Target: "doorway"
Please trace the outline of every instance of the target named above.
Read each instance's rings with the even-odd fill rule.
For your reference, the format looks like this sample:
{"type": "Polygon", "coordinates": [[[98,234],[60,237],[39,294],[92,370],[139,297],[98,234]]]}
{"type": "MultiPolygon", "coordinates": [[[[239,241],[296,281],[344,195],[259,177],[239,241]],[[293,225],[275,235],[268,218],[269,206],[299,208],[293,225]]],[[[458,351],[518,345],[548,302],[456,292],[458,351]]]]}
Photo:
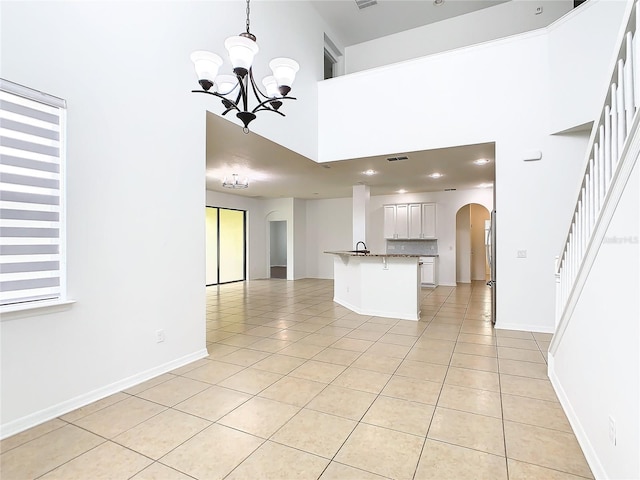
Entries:
{"type": "Polygon", "coordinates": [[[490,221],[490,214],[487,208],[481,205],[473,203],[465,205],[459,209],[456,215],[456,281],[460,283],[470,283],[474,281],[481,281],[486,282],[490,277],[490,267],[487,254],[486,222],[490,221]]]}
{"type": "Polygon", "coordinates": [[[270,278],[276,278],[287,279],[287,222],[283,220],[284,221],[269,221],[270,245],[270,250],[269,254],[270,260],[270,278]]]}
{"type": "Polygon", "coordinates": [[[206,207],[205,211],[206,275],[206,286],[242,281],[246,280],[246,211],[216,207],[206,207]]]}

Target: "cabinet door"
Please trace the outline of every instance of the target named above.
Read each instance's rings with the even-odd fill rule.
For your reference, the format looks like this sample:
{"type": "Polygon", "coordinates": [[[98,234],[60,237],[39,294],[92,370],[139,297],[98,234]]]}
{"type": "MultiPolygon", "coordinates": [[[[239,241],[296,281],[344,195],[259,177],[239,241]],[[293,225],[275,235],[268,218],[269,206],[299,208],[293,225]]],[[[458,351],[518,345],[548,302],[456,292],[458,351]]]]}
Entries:
{"type": "Polygon", "coordinates": [[[435,284],[435,264],[431,262],[424,262],[422,266],[422,283],[431,285],[435,284]]]}
{"type": "Polygon", "coordinates": [[[429,203],[427,204],[422,204],[422,238],[437,238],[436,231],[436,203],[429,203]]]}
{"type": "Polygon", "coordinates": [[[408,221],[408,205],[404,204],[405,205],[396,205],[396,223],[395,230],[396,236],[393,238],[401,239],[405,239],[409,238],[408,221]]]}
{"type": "Polygon", "coordinates": [[[409,219],[408,232],[408,238],[413,239],[418,239],[423,238],[422,225],[422,204],[408,204],[408,215],[409,219]]]}
{"type": "Polygon", "coordinates": [[[383,207],[384,211],[384,239],[391,239],[395,238],[396,209],[396,205],[386,205],[383,207]]]}

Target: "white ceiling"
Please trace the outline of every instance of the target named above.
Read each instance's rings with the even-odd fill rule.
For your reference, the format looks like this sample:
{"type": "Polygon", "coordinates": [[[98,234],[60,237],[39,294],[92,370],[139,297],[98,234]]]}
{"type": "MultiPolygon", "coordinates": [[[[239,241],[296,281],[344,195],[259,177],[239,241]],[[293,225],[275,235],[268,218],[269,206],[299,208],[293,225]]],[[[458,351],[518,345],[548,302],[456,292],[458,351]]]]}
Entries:
{"type": "Polygon", "coordinates": [[[314,0],[310,2],[330,26],[339,39],[332,39],[338,42],[342,41],[345,47],[414,28],[433,23],[503,3],[508,0],[446,0],[440,5],[435,5],[433,0],[378,0],[377,4],[360,10],[357,6],[355,0],[314,0]]]}
{"type": "Polygon", "coordinates": [[[271,198],[288,197],[307,199],[352,197],[353,186],[362,183],[369,185],[371,195],[396,194],[401,188],[411,192],[441,191],[448,188],[465,189],[477,188],[482,184],[493,183],[495,175],[495,151],[493,143],[480,144],[417,152],[393,152],[388,155],[324,163],[318,163],[254,133],[244,134],[239,126],[209,112],[207,118],[207,189],[246,196],[271,198]],[[222,180],[236,173],[241,179],[248,178],[250,185],[248,189],[232,190],[222,187],[222,180]],[[402,155],[409,156],[408,160],[389,162],[387,158],[402,155]],[[483,166],[474,165],[473,161],[481,158],[489,159],[490,163],[483,166]],[[432,179],[428,175],[435,172],[442,173],[442,178],[432,179]],[[377,171],[376,175],[368,176],[362,173],[370,169],[377,171]]]}
{"type": "MultiPolygon", "coordinates": [[[[209,113],[207,117],[207,189],[246,196],[273,198],[342,198],[351,196],[353,185],[364,183],[370,186],[372,195],[396,194],[401,188],[411,192],[441,191],[448,188],[462,189],[477,188],[481,184],[493,183],[495,177],[494,144],[482,144],[419,152],[391,152],[387,155],[319,164],[252,132],[246,136],[237,124],[209,113]],[[233,190],[222,187],[222,179],[234,173],[250,181],[249,189],[233,190]],[[490,164],[480,167],[472,163],[481,157],[491,160],[490,164]],[[410,158],[404,161],[388,162],[387,157],[405,155],[410,158]],[[445,175],[437,180],[427,176],[436,171],[445,175]],[[378,173],[368,177],[362,173],[371,168],[378,173]]],[[[354,0],[311,0],[312,4],[346,46],[384,36],[496,5],[507,0],[445,0],[441,6],[435,6],[433,0],[379,0],[377,5],[359,10],[354,0]]]]}

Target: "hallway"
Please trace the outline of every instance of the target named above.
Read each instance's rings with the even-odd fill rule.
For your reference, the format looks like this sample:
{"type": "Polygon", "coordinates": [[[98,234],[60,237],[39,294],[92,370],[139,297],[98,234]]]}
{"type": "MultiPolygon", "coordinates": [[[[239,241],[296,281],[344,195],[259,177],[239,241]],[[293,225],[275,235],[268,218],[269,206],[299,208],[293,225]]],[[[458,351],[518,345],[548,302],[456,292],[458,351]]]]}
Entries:
{"type": "Polygon", "coordinates": [[[511,479],[577,479],[593,477],[546,375],[546,351],[551,335],[493,330],[489,321],[489,290],[482,282],[454,287],[422,288],[422,320],[417,322],[357,315],[332,302],[333,282],[311,279],[295,281],[261,280],[207,288],[207,344],[210,356],[2,441],[2,479],[64,478],[207,479],[511,479]]]}

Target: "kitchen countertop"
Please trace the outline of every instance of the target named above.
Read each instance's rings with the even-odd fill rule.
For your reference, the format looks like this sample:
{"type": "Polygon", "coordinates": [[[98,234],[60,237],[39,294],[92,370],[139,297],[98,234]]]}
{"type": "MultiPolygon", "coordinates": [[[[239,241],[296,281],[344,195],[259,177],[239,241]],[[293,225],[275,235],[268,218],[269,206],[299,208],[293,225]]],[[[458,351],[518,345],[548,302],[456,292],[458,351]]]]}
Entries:
{"type": "Polygon", "coordinates": [[[347,251],[326,251],[323,253],[331,254],[348,256],[369,257],[386,257],[407,258],[413,257],[417,258],[422,257],[438,257],[438,254],[400,254],[370,253],[367,254],[347,251]]]}

